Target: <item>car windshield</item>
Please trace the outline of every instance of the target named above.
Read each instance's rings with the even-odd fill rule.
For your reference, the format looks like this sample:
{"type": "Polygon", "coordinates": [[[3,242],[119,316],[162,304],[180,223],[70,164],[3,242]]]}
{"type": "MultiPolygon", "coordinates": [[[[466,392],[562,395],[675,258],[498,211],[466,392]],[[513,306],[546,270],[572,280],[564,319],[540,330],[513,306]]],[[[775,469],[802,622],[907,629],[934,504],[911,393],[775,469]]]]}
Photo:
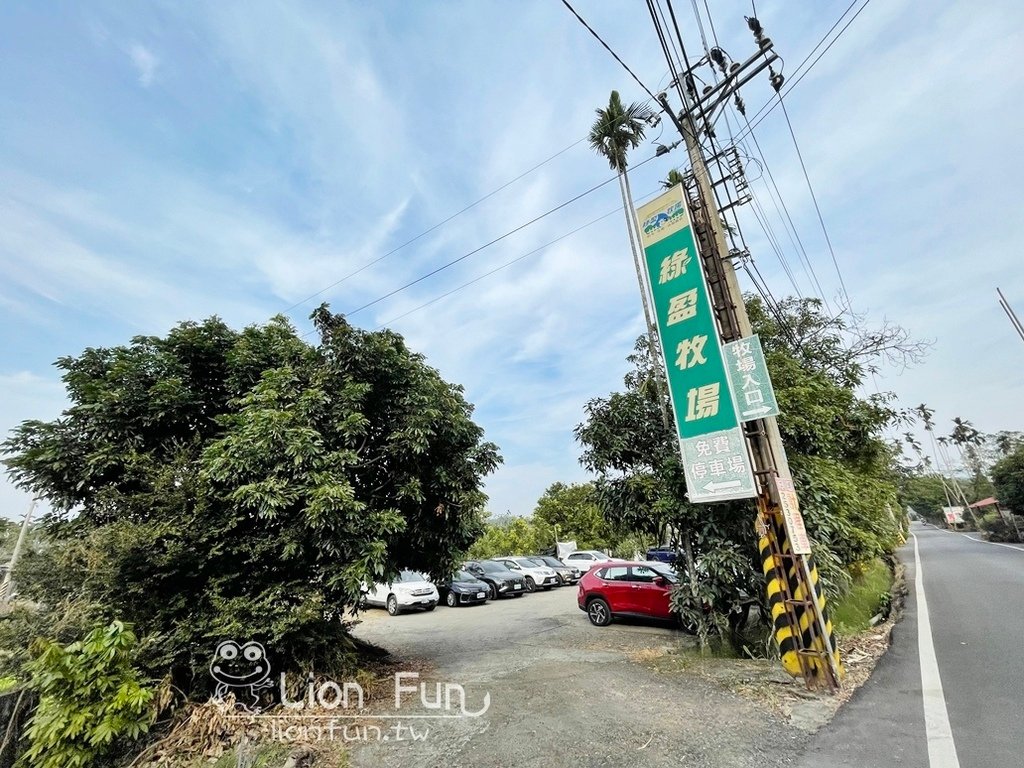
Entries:
{"type": "Polygon", "coordinates": [[[532,559],[523,557],[524,558],[516,558],[512,561],[516,563],[522,567],[529,568],[546,567],[532,559]]]}
{"type": "Polygon", "coordinates": [[[476,577],[472,574],[465,570],[459,570],[455,572],[452,581],[475,581],[476,577]]]}
{"type": "Polygon", "coordinates": [[[651,570],[664,577],[671,583],[676,583],[678,579],[677,575],[673,569],[667,564],[653,562],[646,565],[651,570]]]}
{"type": "Polygon", "coordinates": [[[399,582],[414,582],[425,581],[426,577],[422,573],[409,570],[402,570],[394,581],[399,582]]]}
{"type": "Polygon", "coordinates": [[[561,562],[552,557],[545,556],[543,557],[532,558],[536,561],[544,565],[554,567],[564,567],[561,562]]]}
{"type": "Polygon", "coordinates": [[[507,570],[505,566],[499,563],[491,561],[485,561],[478,564],[485,572],[498,573],[507,570]]]}

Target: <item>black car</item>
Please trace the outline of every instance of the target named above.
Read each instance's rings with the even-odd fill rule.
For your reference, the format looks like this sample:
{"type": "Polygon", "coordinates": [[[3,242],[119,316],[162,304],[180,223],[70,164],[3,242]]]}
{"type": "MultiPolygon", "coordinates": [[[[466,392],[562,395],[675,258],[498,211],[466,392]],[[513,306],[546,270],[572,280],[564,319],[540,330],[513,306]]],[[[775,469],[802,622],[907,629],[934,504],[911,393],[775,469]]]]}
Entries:
{"type": "Polygon", "coordinates": [[[497,562],[486,560],[482,561],[466,561],[462,568],[473,576],[488,584],[490,588],[491,598],[495,599],[499,597],[520,597],[527,591],[524,579],[497,562]]]}
{"type": "Polygon", "coordinates": [[[442,583],[437,585],[442,600],[450,607],[479,603],[484,603],[491,595],[491,588],[490,584],[479,579],[466,570],[458,570],[447,583],[442,583]]]}

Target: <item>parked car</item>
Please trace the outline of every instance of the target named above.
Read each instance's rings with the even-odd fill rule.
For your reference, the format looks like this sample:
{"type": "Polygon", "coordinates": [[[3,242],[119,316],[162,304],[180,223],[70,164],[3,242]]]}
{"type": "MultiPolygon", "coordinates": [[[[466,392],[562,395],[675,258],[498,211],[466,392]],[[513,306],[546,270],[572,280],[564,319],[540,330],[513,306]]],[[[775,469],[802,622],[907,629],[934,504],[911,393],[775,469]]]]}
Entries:
{"type": "Polygon", "coordinates": [[[500,597],[520,597],[527,592],[525,579],[521,574],[511,571],[502,564],[488,560],[468,561],[462,565],[465,570],[490,586],[491,598],[496,599],[500,597]]]}
{"type": "Polygon", "coordinates": [[[531,556],[530,559],[535,561],[554,570],[559,577],[562,585],[568,585],[577,583],[582,575],[580,569],[574,566],[567,566],[553,556],[543,555],[531,556]]]}
{"type": "Polygon", "coordinates": [[[579,550],[571,553],[562,558],[562,562],[566,565],[572,567],[578,567],[582,573],[586,573],[590,568],[599,563],[614,562],[617,560],[597,550],[579,550]]]}
{"type": "Polygon", "coordinates": [[[517,556],[496,557],[491,559],[501,564],[514,572],[522,574],[528,591],[532,592],[538,589],[549,590],[561,583],[558,575],[553,569],[534,561],[527,557],[517,556]]]}
{"type": "Polygon", "coordinates": [[[675,620],[675,615],[671,612],[670,591],[677,580],[675,572],[667,565],[656,562],[614,562],[593,568],[581,578],[578,587],[578,607],[586,613],[594,626],[607,626],[615,617],[630,616],[646,617],[665,621],[675,620]]]}
{"type": "Polygon", "coordinates": [[[441,598],[449,607],[479,603],[484,603],[491,595],[491,586],[466,570],[462,569],[455,572],[450,580],[438,585],[438,591],[441,598]]]}
{"type": "Polygon", "coordinates": [[[657,561],[671,564],[675,561],[679,554],[677,549],[671,546],[659,546],[647,550],[646,557],[647,561],[657,561]]]}
{"type": "Polygon", "coordinates": [[[430,582],[424,574],[409,570],[402,570],[392,583],[378,583],[368,587],[364,586],[365,591],[363,601],[366,605],[385,607],[390,615],[394,616],[403,611],[415,609],[431,611],[435,608],[439,600],[439,594],[434,584],[430,582]]]}

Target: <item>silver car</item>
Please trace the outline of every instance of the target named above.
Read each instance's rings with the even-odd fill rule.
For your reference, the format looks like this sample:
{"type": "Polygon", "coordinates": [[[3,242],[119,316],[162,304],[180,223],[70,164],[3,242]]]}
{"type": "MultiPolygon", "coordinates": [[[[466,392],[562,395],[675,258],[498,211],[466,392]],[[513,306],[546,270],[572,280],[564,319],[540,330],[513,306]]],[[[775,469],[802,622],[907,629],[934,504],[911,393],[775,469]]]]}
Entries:
{"type": "Polygon", "coordinates": [[[533,556],[529,559],[533,560],[542,566],[546,566],[552,569],[558,574],[563,585],[567,585],[576,584],[582,576],[580,569],[573,566],[567,566],[553,556],[533,556]]]}
{"type": "Polygon", "coordinates": [[[528,590],[532,592],[538,589],[548,590],[562,583],[558,575],[552,568],[540,564],[527,557],[516,556],[490,558],[492,560],[501,564],[510,570],[523,576],[528,590]]]}

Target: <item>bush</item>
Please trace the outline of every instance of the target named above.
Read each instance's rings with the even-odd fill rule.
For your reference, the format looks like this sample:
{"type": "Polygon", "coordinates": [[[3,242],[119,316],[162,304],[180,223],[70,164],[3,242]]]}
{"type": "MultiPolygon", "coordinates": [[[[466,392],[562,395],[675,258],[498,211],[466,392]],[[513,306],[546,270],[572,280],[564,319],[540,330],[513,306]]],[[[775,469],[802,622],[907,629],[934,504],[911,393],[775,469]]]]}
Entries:
{"type": "Polygon", "coordinates": [[[998,512],[993,511],[981,517],[978,524],[981,531],[985,533],[990,541],[1001,542],[1017,542],[1017,534],[1012,524],[1010,523],[998,512]]]}
{"type": "Polygon", "coordinates": [[[136,636],[120,622],[116,621],[107,626],[95,627],[84,639],[65,646],[47,639],[35,643],[36,658],[27,665],[32,675],[31,685],[40,693],[40,702],[26,730],[29,748],[19,761],[18,768],[85,768],[108,764],[148,730],[154,718],[154,690],[142,681],[132,663],[132,654],[136,644],[136,636]]]}

